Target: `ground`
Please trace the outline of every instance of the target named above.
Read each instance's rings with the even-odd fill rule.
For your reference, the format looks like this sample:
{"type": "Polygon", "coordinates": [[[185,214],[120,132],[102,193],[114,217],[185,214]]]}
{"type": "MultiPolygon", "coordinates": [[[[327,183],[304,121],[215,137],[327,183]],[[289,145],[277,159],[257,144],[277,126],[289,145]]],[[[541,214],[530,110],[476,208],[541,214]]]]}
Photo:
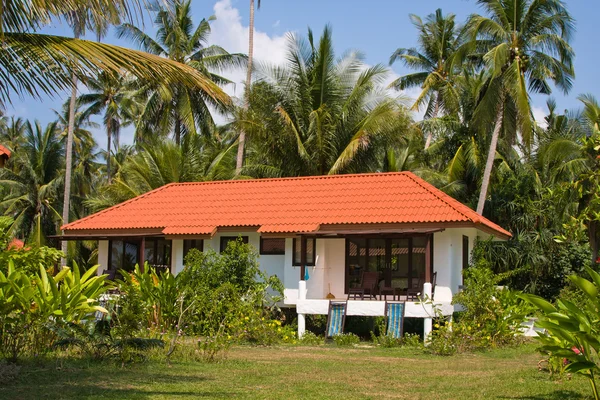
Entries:
{"type": "Polygon", "coordinates": [[[17,381],[0,387],[0,399],[186,399],[209,398],[288,399],[337,399],[341,398],[364,399],[530,399],[590,399],[589,384],[582,378],[552,380],[547,373],[538,371],[537,363],[541,358],[532,345],[519,348],[448,357],[424,355],[420,351],[407,349],[312,347],[238,347],[231,350],[227,359],[217,364],[208,364],[200,362],[174,362],[170,368],[158,360],[123,368],[111,362],[51,362],[42,366],[24,365],[17,381]]]}

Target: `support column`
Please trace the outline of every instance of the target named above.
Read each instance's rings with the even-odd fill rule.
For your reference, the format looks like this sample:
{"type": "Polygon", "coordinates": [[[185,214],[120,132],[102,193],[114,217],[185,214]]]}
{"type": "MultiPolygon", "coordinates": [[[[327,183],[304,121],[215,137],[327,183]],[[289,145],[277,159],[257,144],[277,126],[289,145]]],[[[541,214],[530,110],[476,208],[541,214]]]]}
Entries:
{"type": "MultiPolygon", "coordinates": [[[[306,329],[305,324],[305,315],[300,313],[298,313],[298,338],[302,338],[304,334],[306,329]]],[[[302,301],[306,299],[306,281],[302,280],[300,282],[299,280],[298,291],[298,301],[302,301]]]]}
{"type": "Polygon", "coordinates": [[[307,240],[305,236],[301,236],[300,238],[301,244],[301,257],[300,280],[303,281],[305,280],[307,255],[306,253],[307,251],[307,244],[306,240],[307,240]]]}
{"type": "Polygon", "coordinates": [[[145,237],[142,237],[139,249],[140,252],[139,257],[139,266],[141,271],[144,271],[145,269],[145,237]]]}
{"type": "Polygon", "coordinates": [[[432,294],[432,285],[429,281],[423,284],[423,299],[427,302],[426,309],[428,311],[429,317],[424,319],[424,330],[423,335],[425,344],[429,343],[429,338],[432,331],[433,323],[434,312],[434,308],[432,294]]]}

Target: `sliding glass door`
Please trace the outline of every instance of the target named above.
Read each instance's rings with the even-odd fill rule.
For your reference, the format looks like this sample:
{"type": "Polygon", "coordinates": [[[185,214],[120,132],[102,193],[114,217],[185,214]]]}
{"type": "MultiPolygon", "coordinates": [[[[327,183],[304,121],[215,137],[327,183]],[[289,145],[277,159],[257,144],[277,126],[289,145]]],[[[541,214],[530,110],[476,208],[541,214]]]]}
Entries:
{"type": "Polygon", "coordinates": [[[359,286],[362,271],[378,271],[380,278],[380,286],[404,289],[413,288],[419,288],[425,282],[427,267],[431,268],[430,243],[433,235],[424,235],[420,236],[395,238],[382,238],[348,237],[346,241],[346,289],[359,286]]]}

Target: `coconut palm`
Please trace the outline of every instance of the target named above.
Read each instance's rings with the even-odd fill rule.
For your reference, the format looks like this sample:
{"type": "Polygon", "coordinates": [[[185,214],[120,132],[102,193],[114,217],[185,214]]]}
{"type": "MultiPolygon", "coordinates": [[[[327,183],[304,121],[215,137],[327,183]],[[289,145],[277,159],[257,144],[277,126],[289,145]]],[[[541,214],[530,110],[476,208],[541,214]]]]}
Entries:
{"type": "Polygon", "coordinates": [[[210,78],[193,68],[159,56],[112,45],[84,40],[36,33],[39,29],[53,21],[63,21],[65,17],[83,9],[87,11],[89,26],[102,26],[107,20],[113,22],[121,19],[132,20],[140,15],[139,9],[142,2],[138,0],[63,0],[33,1],[26,2],[10,0],[3,2],[0,14],[0,40],[3,50],[0,54],[0,79],[4,82],[0,87],[0,107],[3,103],[10,102],[11,96],[27,94],[39,98],[45,95],[53,95],[72,88],[72,77],[74,73],[79,79],[86,76],[95,76],[99,71],[108,70],[115,72],[126,70],[145,81],[156,82],[176,82],[197,88],[216,102],[227,104],[231,100],[210,78]]]}
{"type": "MultiPolygon", "coordinates": [[[[453,60],[462,40],[459,27],[455,24],[455,14],[449,14],[444,16],[441,9],[437,9],[435,13],[427,16],[425,22],[418,16],[411,14],[410,19],[419,32],[419,48],[398,48],[392,55],[390,59],[390,65],[397,61],[401,61],[405,66],[419,71],[400,77],[389,85],[398,90],[404,90],[420,86],[421,92],[411,108],[415,111],[426,105],[425,118],[437,118],[440,112],[453,113],[458,110],[459,96],[454,84],[454,80],[457,70],[453,60]]],[[[430,146],[432,138],[432,129],[427,129],[427,135],[425,143],[425,150],[430,146]]]]}
{"type": "Polygon", "coordinates": [[[536,1],[532,0],[479,0],[478,3],[490,16],[471,15],[467,24],[467,30],[472,40],[467,46],[472,54],[483,50],[482,60],[488,76],[487,87],[475,111],[475,119],[484,132],[489,126],[493,127],[486,164],[482,178],[480,194],[477,206],[477,212],[482,215],[487,194],[499,136],[503,132],[509,141],[514,141],[519,130],[525,145],[531,143],[533,125],[529,99],[529,93],[551,94],[550,80],[565,93],[571,88],[573,76],[573,60],[574,54],[569,42],[573,29],[573,19],[561,0],[536,1]]]}
{"type": "Polygon", "coordinates": [[[126,78],[121,75],[109,72],[102,72],[95,78],[90,78],[85,81],[89,92],[78,97],[78,105],[87,107],[83,114],[90,115],[96,115],[103,114],[103,124],[105,128],[107,138],[106,161],[106,170],[107,180],[110,185],[111,179],[111,161],[113,146],[112,140],[115,139],[115,150],[119,149],[119,139],[121,128],[128,125],[131,121],[128,117],[128,113],[131,108],[135,106],[135,100],[126,84],[126,78]]]}
{"type": "MultiPolygon", "coordinates": [[[[222,85],[233,83],[217,73],[224,70],[244,66],[247,56],[240,54],[230,54],[224,49],[215,45],[207,46],[208,38],[211,30],[209,22],[215,18],[203,19],[195,29],[191,15],[191,0],[166,0],[158,4],[154,4],[150,9],[156,13],[155,24],[157,28],[156,41],[136,26],[128,23],[121,25],[118,30],[118,36],[129,38],[147,52],[184,64],[201,74],[215,84],[222,85]]],[[[210,110],[210,106],[220,112],[227,112],[228,103],[216,99],[203,90],[193,90],[176,82],[165,85],[142,85],[149,97],[141,114],[142,127],[137,127],[147,132],[173,132],[174,139],[178,145],[187,133],[197,133],[197,125],[203,133],[211,133],[214,127],[214,123],[210,110]]]]}
{"type": "Polygon", "coordinates": [[[378,170],[382,156],[380,150],[388,137],[401,134],[395,124],[404,112],[395,100],[387,97],[381,87],[388,71],[381,65],[369,67],[363,64],[358,54],[351,53],[337,61],[333,50],[331,28],[326,26],[318,43],[314,41],[312,30],[308,34],[308,41],[291,34],[287,52],[288,63],[280,67],[265,68],[261,73],[263,81],[255,84],[250,95],[263,100],[256,102],[250,101],[251,106],[238,122],[244,124],[247,132],[256,136],[259,142],[248,156],[248,163],[244,168],[247,174],[258,175],[283,175],[287,176],[329,174],[378,170]]]}
{"type": "Polygon", "coordinates": [[[140,151],[124,159],[112,183],[104,188],[102,192],[90,197],[85,203],[93,210],[100,210],[140,195],[169,183],[186,182],[221,179],[229,179],[233,178],[235,159],[235,134],[232,130],[224,135],[224,139],[218,141],[215,134],[205,138],[198,135],[187,137],[182,146],[170,140],[163,140],[152,143],[146,143],[140,146],[140,151]]]}
{"type": "MultiPolygon", "coordinates": [[[[251,86],[253,54],[254,36],[254,24],[255,0],[250,0],[249,27],[249,41],[248,60],[246,80],[246,90],[249,91],[251,86]]],[[[245,145],[246,132],[242,129],[239,136],[239,140],[236,163],[236,174],[239,174],[243,165],[245,145]]],[[[248,110],[249,102],[249,97],[246,93],[244,103],[244,109],[248,110]]],[[[261,1],[257,0],[257,8],[260,9],[261,1]]]]}
{"type": "Polygon", "coordinates": [[[57,228],[61,221],[61,216],[57,210],[63,182],[64,154],[64,147],[60,133],[55,123],[50,123],[44,128],[37,120],[34,124],[27,122],[25,129],[26,144],[10,160],[9,168],[0,169],[0,185],[4,186],[8,193],[0,202],[0,210],[6,215],[13,217],[15,221],[13,226],[14,232],[17,236],[24,237],[39,245],[43,244],[47,236],[55,233],[57,228]]]}

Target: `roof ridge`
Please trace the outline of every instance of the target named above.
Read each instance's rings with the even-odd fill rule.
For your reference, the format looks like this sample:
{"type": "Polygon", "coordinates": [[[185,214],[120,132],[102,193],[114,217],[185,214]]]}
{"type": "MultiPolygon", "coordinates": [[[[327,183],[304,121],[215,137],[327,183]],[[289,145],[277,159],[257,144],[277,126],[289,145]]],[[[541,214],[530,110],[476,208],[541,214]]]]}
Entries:
{"type": "Polygon", "coordinates": [[[407,176],[420,186],[432,194],[469,220],[474,223],[481,223],[481,216],[469,207],[465,205],[439,189],[432,184],[428,183],[424,180],[411,172],[407,171],[406,176],[407,176]],[[462,207],[466,208],[477,215],[475,219],[467,215],[462,207]],[[426,185],[422,184],[426,182],[426,185]],[[451,201],[447,200],[451,198],[451,201]]]}
{"type": "Polygon", "coordinates": [[[112,210],[117,209],[124,206],[146,197],[152,194],[160,191],[169,187],[176,185],[178,183],[169,183],[167,184],[127,200],[89,215],[83,218],[71,222],[61,226],[61,230],[64,230],[66,228],[76,229],[76,227],[70,227],[74,224],[84,222],[104,214],[112,210]]]}
{"type": "Polygon", "coordinates": [[[261,178],[239,179],[218,180],[210,181],[179,182],[170,184],[178,186],[197,185],[226,184],[230,184],[242,182],[248,183],[249,182],[273,182],[278,181],[301,180],[337,179],[345,178],[349,178],[377,176],[389,176],[406,175],[408,171],[402,171],[398,172],[379,172],[363,173],[341,174],[317,175],[300,176],[290,177],[261,178]]]}

